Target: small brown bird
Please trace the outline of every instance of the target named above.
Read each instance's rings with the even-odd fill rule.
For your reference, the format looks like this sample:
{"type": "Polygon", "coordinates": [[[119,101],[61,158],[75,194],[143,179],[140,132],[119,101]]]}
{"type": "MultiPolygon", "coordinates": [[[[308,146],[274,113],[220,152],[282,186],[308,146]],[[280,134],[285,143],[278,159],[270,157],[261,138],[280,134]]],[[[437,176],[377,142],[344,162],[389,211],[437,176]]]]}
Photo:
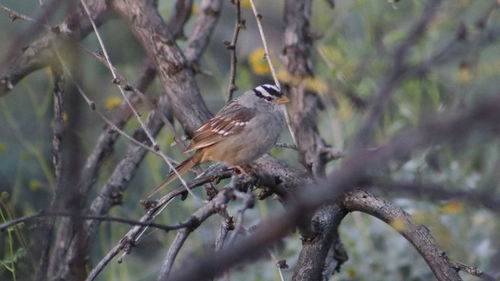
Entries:
{"type": "MultiPolygon", "coordinates": [[[[246,92],[228,104],[219,111],[216,116],[197,129],[190,145],[186,148],[185,152],[196,150],[193,156],[189,158],[176,167],[178,174],[182,175],[190,169],[202,163],[210,161],[219,162],[242,171],[240,166],[250,163],[260,157],[276,144],[285,123],[284,119],[283,110],[280,105],[290,102],[288,98],[283,95],[276,85],[265,84],[246,92]]],[[[150,197],[176,178],[177,174],[172,171],[167,178],[148,195],[150,197]]]]}

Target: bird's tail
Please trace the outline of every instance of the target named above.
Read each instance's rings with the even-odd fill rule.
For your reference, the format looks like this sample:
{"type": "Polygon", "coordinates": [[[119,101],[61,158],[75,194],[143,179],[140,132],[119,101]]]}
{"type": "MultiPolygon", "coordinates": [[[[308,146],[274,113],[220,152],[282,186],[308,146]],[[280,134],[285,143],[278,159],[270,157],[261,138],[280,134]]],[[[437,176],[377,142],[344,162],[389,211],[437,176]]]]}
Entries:
{"type": "Polygon", "coordinates": [[[149,198],[171,182],[176,179],[178,174],[182,175],[195,166],[199,164],[202,157],[198,150],[194,155],[190,157],[174,168],[178,172],[171,171],[168,177],[160,184],[151,191],[147,196],[147,198],[149,198]]]}

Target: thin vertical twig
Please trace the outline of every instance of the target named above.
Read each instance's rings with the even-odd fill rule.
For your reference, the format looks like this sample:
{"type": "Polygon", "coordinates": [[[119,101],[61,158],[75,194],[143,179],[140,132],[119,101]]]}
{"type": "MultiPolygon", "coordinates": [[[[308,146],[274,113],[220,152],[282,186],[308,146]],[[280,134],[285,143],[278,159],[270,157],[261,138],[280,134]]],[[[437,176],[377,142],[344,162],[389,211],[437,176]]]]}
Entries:
{"type": "MultiPolygon", "coordinates": [[[[93,20],[90,12],[84,0],[80,0],[80,1],[91,24],[95,33],[101,49],[103,53],[105,59],[108,65],[108,68],[112,74],[114,83],[119,84],[115,82],[118,81],[118,77],[110,60],[109,56],[102,39],[95,24],[93,20]]],[[[134,114],[146,134],[150,140],[153,146],[157,150],[159,150],[159,147],[155,140],[149,131],[144,124],[142,120],[140,115],[134,107],[120,85],[117,86],[123,98],[127,103],[134,114]]]]}
{"type": "Polygon", "coordinates": [[[270,53],[267,43],[267,42],[262,25],[261,21],[262,17],[262,15],[257,12],[255,4],[253,0],[250,0],[251,7],[255,17],[260,35],[265,52],[265,57],[269,65],[269,67],[275,83],[280,89],[282,87],[281,86],[276,74],[276,72],[271,60],[270,53]]]}
{"type": "MultiPolygon", "coordinates": [[[[255,4],[253,0],[249,0],[256,20],[260,35],[265,52],[265,57],[267,61],[276,86],[278,86],[281,90],[281,86],[279,81],[275,70],[271,60],[270,53],[265,36],[263,28],[261,22],[262,16],[257,12],[255,4]]],[[[288,112],[285,107],[284,113],[288,129],[292,138],[293,142],[297,145],[297,141],[292,128],[290,118],[288,112]]]]}
{"type": "Polygon", "coordinates": [[[241,20],[240,0],[232,0],[235,10],[236,18],[235,25],[231,42],[225,41],[226,48],[230,51],[230,76],[229,83],[227,91],[227,102],[232,101],[234,91],[238,89],[237,85],[235,83],[236,78],[237,60],[236,48],[239,34],[240,30],[245,28],[245,20],[241,20]]]}
{"type": "MultiPolygon", "coordinates": [[[[137,112],[124,92],[124,91],[120,85],[117,85],[123,97],[126,101],[139,122],[143,130],[146,134],[150,141],[153,147],[153,150],[159,152],[154,154],[158,154],[167,164],[172,171],[176,174],[178,178],[191,196],[197,200],[200,200],[195,194],[191,192],[187,185],[185,181],[176,169],[167,156],[162,153],[159,146],[156,142],[154,138],[149,131],[142,120],[139,113],[137,112]]],[[[118,78],[115,71],[103,42],[86,4],[84,0],[80,0],[81,3],[93,28],[99,43],[104,56],[108,64],[113,77],[114,81],[118,78]]],[[[104,115],[100,114],[101,118],[105,119],[104,115]]],[[[112,124],[112,121],[107,123],[112,124]]]]}

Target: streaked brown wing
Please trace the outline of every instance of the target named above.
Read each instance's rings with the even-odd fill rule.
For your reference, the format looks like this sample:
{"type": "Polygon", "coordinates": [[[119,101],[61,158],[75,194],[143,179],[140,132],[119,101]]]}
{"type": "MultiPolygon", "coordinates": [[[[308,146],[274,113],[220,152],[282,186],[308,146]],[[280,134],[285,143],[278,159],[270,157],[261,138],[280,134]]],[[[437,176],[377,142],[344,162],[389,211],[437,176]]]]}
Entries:
{"type": "Polygon", "coordinates": [[[192,141],[185,151],[189,151],[209,146],[219,142],[230,136],[238,134],[242,131],[249,120],[255,116],[255,110],[241,106],[238,104],[233,102],[225,107],[213,118],[199,128],[197,130],[195,135],[192,140],[192,141]]]}

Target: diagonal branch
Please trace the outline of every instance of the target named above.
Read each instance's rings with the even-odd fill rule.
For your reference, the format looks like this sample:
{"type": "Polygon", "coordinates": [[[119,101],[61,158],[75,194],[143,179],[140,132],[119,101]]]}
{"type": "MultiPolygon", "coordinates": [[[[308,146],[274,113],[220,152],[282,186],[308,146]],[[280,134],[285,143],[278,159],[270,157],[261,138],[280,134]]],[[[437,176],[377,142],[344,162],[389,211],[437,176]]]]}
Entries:
{"type": "MultiPolygon", "coordinates": [[[[122,251],[124,251],[124,255],[128,254],[131,250],[131,245],[137,245],[140,236],[144,233],[145,229],[144,227],[133,227],[120,241],[120,242],[109,251],[90,272],[87,278],[87,281],[94,280],[107,264],[122,251]]],[[[169,202],[176,197],[185,193],[184,189],[180,187],[168,193],[155,203],[153,207],[148,208],[146,213],[141,218],[139,221],[144,222],[151,222],[169,202]]],[[[208,169],[198,178],[189,183],[188,186],[192,189],[202,185],[205,183],[219,180],[230,176],[231,172],[221,169],[220,165],[217,165],[208,169]]],[[[121,257],[119,261],[120,263],[121,257]]]]}
{"type": "Polygon", "coordinates": [[[190,233],[191,233],[202,223],[208,218],[220,210],[225,209],[226,205],[234,196],[232,195],[233,189],[232,187],[225,187],[208,203],[203,206],[193,213],[188,220],[192,222],[192,227],[179,230],[168,250],[165,258],[162,264],[158,280],[162,280],[167,279],[171,270],[174,262],[179,252],[190,233]]]}
{"type": "MultiPolygon", "coordinates": [[[[21,53],[15,56],[9,61],[8,66],[4,69],[0,70],[0,96],[6,95],[21,79],[35,71],[48,66],[55,60],[51,45],[54,40],[59,37],[68,37],[76,40],[80,40],[84,38],[92,31],[92,27],[85,14],[82,8],[78,7],[74,12],[58,25],[52,28],[52,32],[46,34],[39,39],[23,48],[21,53]]],[[[106,0],[93,0],[88,3],[89,9],[97,26],[100,26],[107,18],[108,5],[106,0]]]]}

